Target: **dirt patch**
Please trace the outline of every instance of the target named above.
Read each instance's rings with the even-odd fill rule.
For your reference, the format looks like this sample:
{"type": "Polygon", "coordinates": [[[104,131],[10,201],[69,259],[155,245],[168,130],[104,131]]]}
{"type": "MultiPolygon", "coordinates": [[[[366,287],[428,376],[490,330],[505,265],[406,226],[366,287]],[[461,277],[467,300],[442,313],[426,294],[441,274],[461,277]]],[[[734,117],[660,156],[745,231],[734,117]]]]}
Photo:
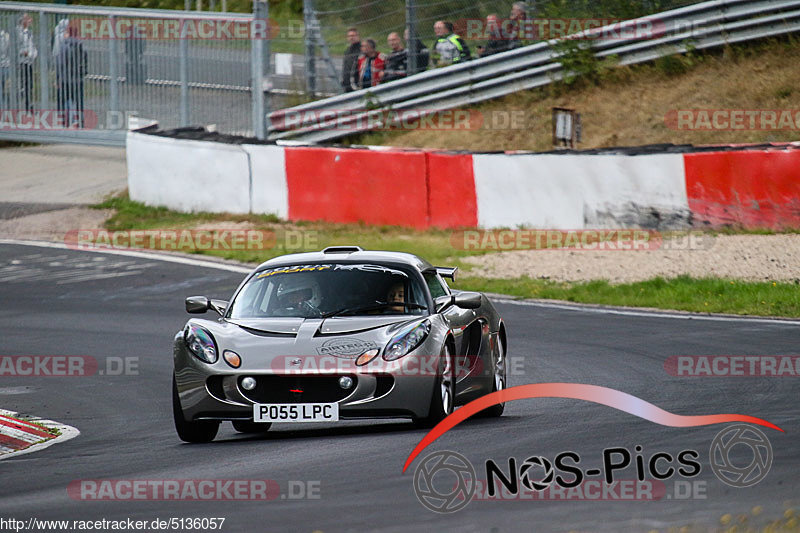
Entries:
{"type": "MultiPolygon", "coordinates": [[[[465,258],[464,262],[474,265],[469,274],[491,278],[514,278],[520,276],[570,282],[596,280],[607,280],[612,283],[626,283],[651,279],[658,276],[669,278],[680,276],[729,278],[752,281],[789,281],[800,280],[800,234],[782,234],[778,235],[704,235],[702,249],[689,250],[667,249],[640,251],[615,251],[537,250],[515,251],[465,258]]],[[[665,249],[674,241],[667,239],[664,244],[665,249]]]]}

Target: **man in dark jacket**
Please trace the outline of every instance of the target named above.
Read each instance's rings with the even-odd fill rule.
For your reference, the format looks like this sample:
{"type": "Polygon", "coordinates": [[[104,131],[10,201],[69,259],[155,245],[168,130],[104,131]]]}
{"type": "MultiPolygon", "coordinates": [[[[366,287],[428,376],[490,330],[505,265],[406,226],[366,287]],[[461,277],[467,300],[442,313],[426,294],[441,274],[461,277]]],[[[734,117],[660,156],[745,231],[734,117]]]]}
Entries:
{"type": "Polygon", "coordinates": [[[55,59],[55,66],[58,91],[57,95],[59,111],[66,113],[64,118],[67,128],[76,125],[80,128],[84,127],[84,78],[87,72],[87,55],[81,42],[77,37],[77,27],[72,23],[67,26],[66,37],[60,47],[58,55],[55,59]]]}
{"type": "Polygon", "coordinates": [[[398,33],[392,31],[387,38],[387,42],[392,52],[387,56],[385,68],[381,75],[381,83],[386,82],[406,77],[407,71],[408,54],[403,45],[398,33]]]}
{"type": "Polygon", "coordinates": [[[351,82],[355,73],[359,56],[361,52],[361,42],[359,34],[356,28],[352,27],[347,30],[347,36],[348,46],[345,52],[342,67],[342,78],[341,83],[345,92],[350,92],[355,89],[351,82]]]}
{"type": "Polygon", "coordinates": [[[483,57],[509,50],[509,36],[503,34],[501,29],[499,20],[496,14],[489,14],[486,19],[487,29],[489,33],[489,39],[485,47],[477,46],[478,56],[483,57]]]}

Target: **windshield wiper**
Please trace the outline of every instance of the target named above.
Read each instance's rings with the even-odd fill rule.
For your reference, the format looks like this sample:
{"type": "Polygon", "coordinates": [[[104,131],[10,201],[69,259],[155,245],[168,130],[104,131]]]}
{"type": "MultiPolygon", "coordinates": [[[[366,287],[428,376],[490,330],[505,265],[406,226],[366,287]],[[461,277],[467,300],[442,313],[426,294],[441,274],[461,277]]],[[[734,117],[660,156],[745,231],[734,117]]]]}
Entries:
{"type": "Polygon", "coordinates": [[[328,318],[339,315],[360,312],[379,310],[389,307],[401,306],[414,309],[427,309],[427,306],[411,302],[383,302],[377,301],[372,304],[359,306],[342,308],[337,310],[322,314],[320,318],[328,318]]]}

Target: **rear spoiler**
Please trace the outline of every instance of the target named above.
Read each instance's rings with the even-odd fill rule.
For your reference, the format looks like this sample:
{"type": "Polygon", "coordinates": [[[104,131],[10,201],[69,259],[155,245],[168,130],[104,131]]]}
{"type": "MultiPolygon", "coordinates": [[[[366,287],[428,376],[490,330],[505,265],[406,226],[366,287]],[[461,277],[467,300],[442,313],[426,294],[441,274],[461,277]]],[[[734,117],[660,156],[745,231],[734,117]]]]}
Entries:
{"type": "Polygon", "coordinates": [[[436,272],[443,278],[447,278],[454,282],[455,282],[456,273],[459,267],[435,267],[436,272]]]}

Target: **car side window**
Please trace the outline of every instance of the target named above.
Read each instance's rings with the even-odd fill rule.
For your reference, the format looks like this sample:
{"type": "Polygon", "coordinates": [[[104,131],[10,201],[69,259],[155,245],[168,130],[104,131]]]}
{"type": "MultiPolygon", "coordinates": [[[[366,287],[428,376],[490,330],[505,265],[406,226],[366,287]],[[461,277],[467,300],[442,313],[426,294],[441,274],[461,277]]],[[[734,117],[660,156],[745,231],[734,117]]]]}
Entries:
{"type": "Polygon", "coordinates": [[[423,275],[432,297],[434,299],[440,296],[445,296],[449,293],[443,282],[436,273],[432,272],[424,272],[423,275]]]}

